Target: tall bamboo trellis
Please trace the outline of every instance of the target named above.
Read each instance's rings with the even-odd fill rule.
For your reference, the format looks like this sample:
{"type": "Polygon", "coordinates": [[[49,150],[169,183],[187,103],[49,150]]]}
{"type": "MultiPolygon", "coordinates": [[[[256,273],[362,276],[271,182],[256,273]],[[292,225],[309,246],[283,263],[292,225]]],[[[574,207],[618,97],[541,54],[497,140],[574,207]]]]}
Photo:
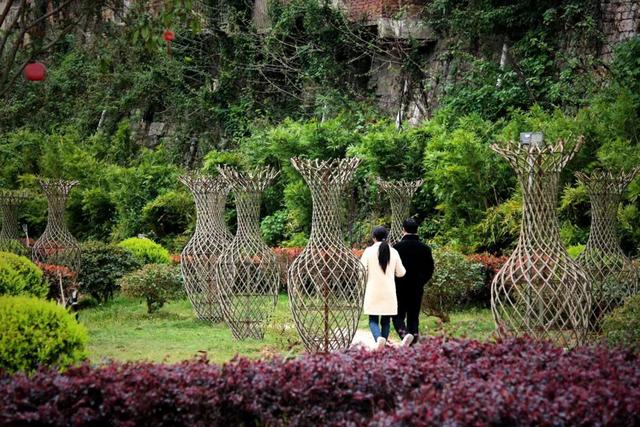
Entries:
{"type": "Polygon", "coordinates": [[[403,232],[402,227],[403,221],[409,217],[411,208],[411,201],[413,197],[422,184],[424,180],[417,180],[413,181],[405,180],[383,180],[378,178],[377,182],[381,189],[388,195],[391,205],[391,227],[388,238],[389,245],[393,245],[401,240],[403,232]]]}
{"type": "Polygon", "coordinates": [[[288,272],[288,284],[290,305],[297,330],[307,350],[315,352],[320,351],[325,352],[348,348],[355,334],[363,306],[365,269],[344,242],[342,226],[343,222],[341,209],[344,190],[351,181],[360,162],[359,158],[339,159],[324,161],[293,158],[291,162],[304,178],[311,190],[313,206],[311,235],[308,244],[292,264],[288,272]]]}
{"type": "Polygon", "coordinates": [[[224,320],[216,281],[216,266],[219,257],[230,244],[233,238],[224,221],[224,212],[226,200],[229,190],[227,182],[221,177],[206,176],[194,173],[179,177],[180,182],[190,190],[194,198],[196,210],[196,227],[193,235],[183,250],[181,256],[181,270],[184,280],[185,290],[197,316],[201,321],[220,322],[224,320]]]}
{"type": "Polygon", "coordinates": [[[66,200],[70,191],[78,182],[74,180],[51,179],[39,178],[38,181],[44,192],[48,202],[48,213],[47,224],[44,232],[34,245],[33,250],[33,260],[41,263],[65,266],[77,274],[80,268],[81,258],[81,249],[77,241],[67,227],[64,218],[66,200]]]}
{"type": "Polygon", "coordinates": [[[626,257],[621,248],[617,228],[617,214],[619,205],[626,189],[629,184],[640,172],[640,167],[630,172],[614,173],[610,171],[601,170],[588,174],[579,172],[575,175],[586,187],[591,203],[591,225],[589,237],[585,249],[579,256],[577,262],[593,277],[592,294],[592,310],[590,318],[590,326],[593,331],[600,331],[602,317],[622,303],[624,298],[637,292],[638,282],[638,274],[630,259],[626,257]]]}
{"type": "Polygon", "coordinates": [[[492,313],[500,333],[510,335],[527,335],[540,339],[550,339],[567,348],[584,342],[588,328],[588,320],[590,308],[590,277],[569,255],[560,238],[557,211],[557,201],[560,173],[581,147],[584,141],[581,136],[571,149],[566,149],[564,141],[544,146],[536,144],[522,145],[512,142],[503,147],[493,144],[492,149],[507,160],[516,172],[523,190],[523,217],[518,243],[513,253],[494,278],[491,290],[492,313]]]}
{"type": "Polygon", "coordinates": [[[235,196],[237,216],[237,232],[231,243],[219,258],[216,275],[223,315],[235,338],[240,340],[248,338],[262,339],[276,305],[280,280],[280,272],[276,257],[261,237],[259,217],[262,194],[279,173],[269,167],[246,172],[242,172],[230,167],[220,167],[219,171],[229,185],[235,196]]]}
{"type": "MultiPolygon", "coordinates": [[[[20,239],[20,231],[18,221],[18,208],[29,199],[25,192],[14,190],[0,190],[0,212],[2,215],[2,227],[0,230],[0,251],[7,251],[12,252],[17,248],[24,247],[20,239]]],[[[26,252],[26,247],[23,248],[26,252]]]]}

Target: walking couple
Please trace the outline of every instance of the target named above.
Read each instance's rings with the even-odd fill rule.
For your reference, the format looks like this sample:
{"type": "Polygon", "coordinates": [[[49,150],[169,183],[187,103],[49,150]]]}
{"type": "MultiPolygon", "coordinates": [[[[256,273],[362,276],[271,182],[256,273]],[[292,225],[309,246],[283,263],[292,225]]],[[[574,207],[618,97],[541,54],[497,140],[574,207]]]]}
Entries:
{"type": "Polygon", "coordinates": [[[408,219],[403,222],[403,237],[393,248],[387,243],[388,232],[383,226],[375,227],[372,233],[374,243],[364,251],[361,261],[368,273],[364,301],[364,313],[369,315],[369,325],[378,349],[383,349],[387,343],[392,317],[395,329],[402,341],[403,347],[417,343],[419,331],[419,313],[425,284],[430,280],[434,270],[434,263],[430,247],[422,243],[417,235],[418,225],[414,219],[408,219]]]}

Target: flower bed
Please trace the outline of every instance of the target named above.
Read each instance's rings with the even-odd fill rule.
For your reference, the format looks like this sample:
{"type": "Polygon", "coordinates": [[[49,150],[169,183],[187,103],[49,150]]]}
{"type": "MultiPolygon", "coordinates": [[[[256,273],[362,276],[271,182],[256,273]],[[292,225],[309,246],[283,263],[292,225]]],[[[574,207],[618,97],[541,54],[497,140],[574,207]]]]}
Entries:
{"type": "Polygon", "coordinates": [[[352,351],[327,355],[306,355],[294,360],[236,360],[221,367],[196,361],[173,365],[139,363],[76,367],[62,373],[44,370],[31,375],[0,376],[0,425],[42,424],[53,425],[310,425],[324,424],[341,425],[443,425],[637,425],[640,421],[640,362],[638,356],[624,351],[601,348],[582,348],[567,352],[548,344],[523,339],[503,341],[496,344],[462,340],[446,341],[440,338],[427,340],[413,348],[402,348],[382,352],[352,351]]]}

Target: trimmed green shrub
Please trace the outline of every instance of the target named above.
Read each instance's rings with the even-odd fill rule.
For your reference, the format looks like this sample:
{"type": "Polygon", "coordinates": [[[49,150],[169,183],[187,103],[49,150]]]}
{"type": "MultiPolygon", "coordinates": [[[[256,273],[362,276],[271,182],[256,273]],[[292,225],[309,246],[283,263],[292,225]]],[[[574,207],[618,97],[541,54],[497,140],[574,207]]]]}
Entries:
{"type": "Polygon", "coordinates": [[[28,257],[30,253],[29,249],[19,241],[11,239],[13,240],[8,240],[0,242],[0,251],[13,253],[17,255],[24,256],[28,257]]]}
{"type": "Polygon", "coordinates": [[[195,217],[195,210],[193,198],[190,194],[184,191],[168,191],[146,204],[142,210],[141,221],[145,230],[150,230],[155,237],[161,240],[171,236],[175,236],[184,232],[195,217]]]}
{"type": "Polygon", "coordinates": [[[2,296],[0,300],[0,368],[5,369],[10,372],[19,371],[34,371],[40,364],[44,365],[65,368],[86,358],[87,354],[85,349],[88,339],[87,331],[62,307],[52,302],[40,300],[32,297],[16,297],[2,296]]]}
{"type": "Polygon", "coordinates": [[[170,253],[171,254],[180,254],[188,243],[191,238],[193,234],[193,231],[189,232],[186,232],[182,234],[176,236],[169,239],[165,239],[165,246],[170,253]]]}
{"type": "Polygon", "coordinates": [[[141,238],[134,237],[125,240],[119,243],[118,246],[130,252],[138,263],[142,265],[151,264],[166,264],[170,263],[170,259],[169,252],[159,244],[147,238],[141,238]]]}
{"type": "Polygon", "coordinates": [[[450,249],[445,248],[434,250],[435,273],[433,277],[425,288],[422,304],[422,309],[426,314],[438,317],[443,321],[449,321],[448,313],[453,310],[461,308],[470,302],[474,295],[481,291],[484,284],[483,268],[482,264],[468,260],[464,255],[450,249]]]}
{"type": "Polygon", "coordinates": [[[144,298],[146,302],[148,311],[150,314],[158,310],[168,301],[177,299],[183,296],[183,291],[181,278],[179,269],[173,266],[164,264],[149,264],[136,271],[130,273],[121,278],[119,282],[122,292],[129,297],[140,298],[144,298]]]}
{"type": "Polygon", "coordinates": [[[267,244],[274,247],[276,244],[284,239],[286,233],[286,229],[289,222],[286,210],[279,210],[270,215],[265,217],[261,222],[260,227],[262,236],[267,244]]]}
{"type": "Polygon", "coordinates": [[[627,298],[622,306],[616,308],[603,319],[603,333],[607,342],[612,345],[623,346],[627,347],[637,352],[640,352],[640,294],[638,294],[627,298]]]}
{"type": "Polygon", "coordinates": [[[585,245],[581,244],[576,244],[578,245],[569,246],[567,249],[569,256],[574,259],[577,259],[584,250],[585,249],[585,245]]]}
{"type": "Polygon", "coordinates": [[[43,275],[42,271],[26,257],[7,252],[0,252],[0,295],[31,295],[36,297],[43,298],[48,294],[48,284],[43,275]]]}
{"type": "Polygon", "coordinates": [[[117,282],[123,275],[140,267],[140,263],[136,260],[131,252],[119,246],[104,243],[97,241],[92,241],[82,244],[82,259],[79,284],[81,292],[89,294],[99,302],[105,302],[111,298],[117,289],[117,282]]]}

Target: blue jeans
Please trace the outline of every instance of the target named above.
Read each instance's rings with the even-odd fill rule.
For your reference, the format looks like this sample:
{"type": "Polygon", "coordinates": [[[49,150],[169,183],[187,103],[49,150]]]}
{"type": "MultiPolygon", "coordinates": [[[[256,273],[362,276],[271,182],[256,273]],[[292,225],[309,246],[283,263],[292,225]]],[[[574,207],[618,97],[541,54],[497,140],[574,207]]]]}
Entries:
{"type": "Polygon", "coordinates": [[[369,315],[369,326],[375,342],[381,336],[386,339],[389,337],[390,329],[391,316],[387,316],[369,315]]]}

